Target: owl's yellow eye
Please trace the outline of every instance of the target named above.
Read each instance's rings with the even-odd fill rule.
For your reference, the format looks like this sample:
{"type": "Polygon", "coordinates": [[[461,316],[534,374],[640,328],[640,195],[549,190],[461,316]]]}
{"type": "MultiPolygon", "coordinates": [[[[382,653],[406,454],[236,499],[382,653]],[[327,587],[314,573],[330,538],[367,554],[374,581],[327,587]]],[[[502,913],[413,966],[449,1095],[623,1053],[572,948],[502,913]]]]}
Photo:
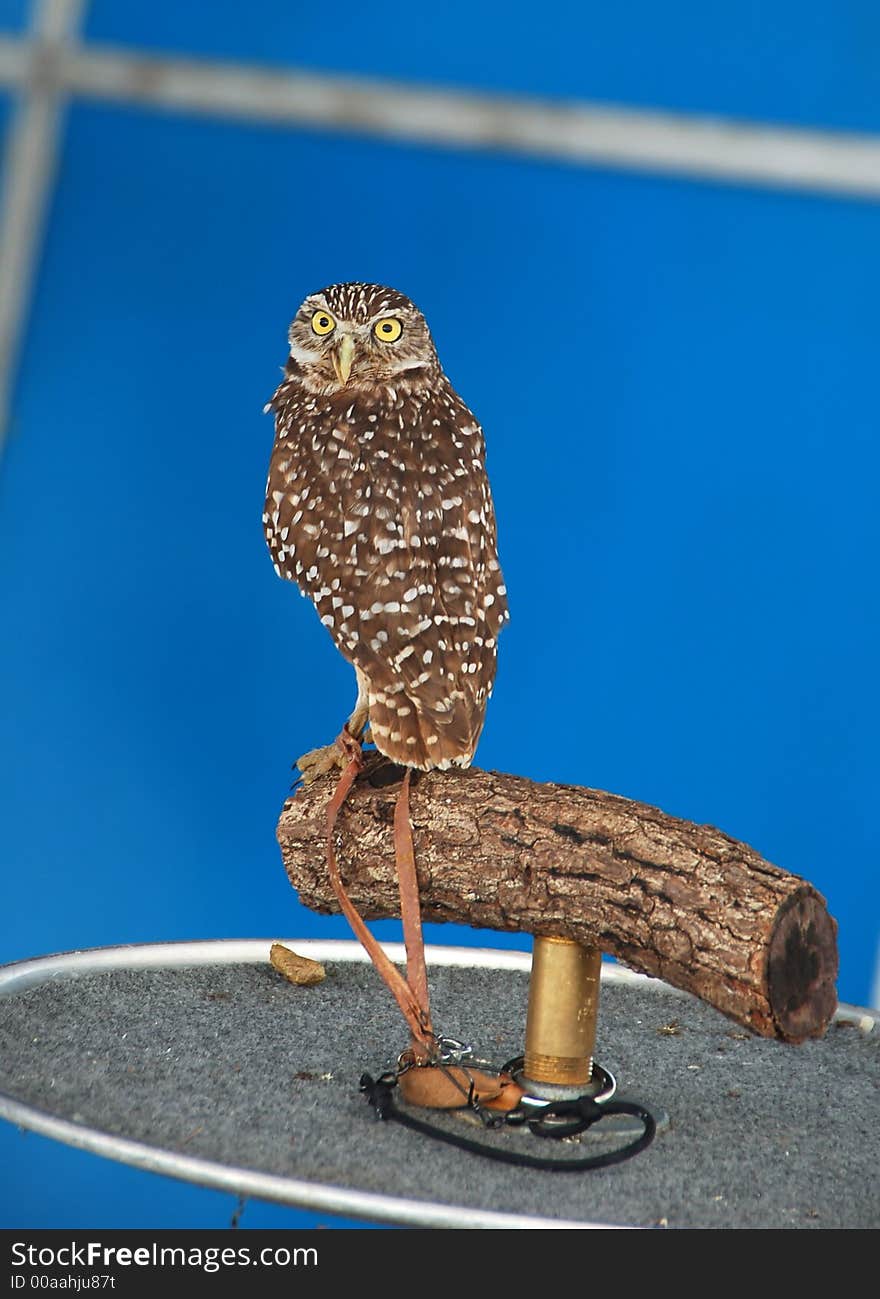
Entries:
{"type": "Polygon", "coordinates": [[[314,333],[319,336],[325,336],[332,332],[336,327],[336,323],[332,316],[327,312],[323,310],[318,310],[313,315],[311,321],[312,328],[314,333]]]}
{"type": "Polygon", "coordinates": [[[374,328],[374,333],[377,338],[385,342],[395,342],[400,338],[403,328],[401,321],[396,318],[383,318],[377,322],[374,328]]]}

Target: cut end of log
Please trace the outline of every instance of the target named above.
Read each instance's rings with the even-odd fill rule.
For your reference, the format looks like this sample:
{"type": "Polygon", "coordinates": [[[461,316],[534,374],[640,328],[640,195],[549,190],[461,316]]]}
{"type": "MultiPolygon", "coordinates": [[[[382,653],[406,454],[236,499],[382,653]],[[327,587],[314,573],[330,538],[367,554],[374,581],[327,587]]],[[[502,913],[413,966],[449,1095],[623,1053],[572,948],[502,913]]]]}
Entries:
{"type": "Polygon", "coordinates": [[[770,1006],[778,1035],[785,1040],[795,1043],[824,1034],[837,1005],[836,984],[838,969],[836,923],[827,911],[824,900],[811,887],[807,886],[785,900],[778,912],[767,955],[767,983],[770,1006]]]}

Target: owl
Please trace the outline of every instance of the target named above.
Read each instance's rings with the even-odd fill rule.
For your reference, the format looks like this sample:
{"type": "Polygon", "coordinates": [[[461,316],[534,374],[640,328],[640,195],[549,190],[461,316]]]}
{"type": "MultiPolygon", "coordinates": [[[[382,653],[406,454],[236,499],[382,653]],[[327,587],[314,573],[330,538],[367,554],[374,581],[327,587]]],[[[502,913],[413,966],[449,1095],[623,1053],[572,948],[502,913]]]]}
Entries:
{"type": "MultiPolygon", "coordinates": [[[[358,698],[347,728],[356,739],[369,728],[375,747],[395,763],[421,770],[467,767],[474,757],[495,675],[498,634],[510,615],[496,545],[496,520],[486,469],[482,428],[443,372],[425,317],[403,293],[375,284],[342,282],[306,297],[289,328],[290,352],[283,379],[265,409],[274,411],[276,432],[270,463],[263,523],[276,573],[295,582],[356,672],[358,698]]],[[[306,775],[329,769],[330,749],[307,755],[298,763],[306,775]]]]}

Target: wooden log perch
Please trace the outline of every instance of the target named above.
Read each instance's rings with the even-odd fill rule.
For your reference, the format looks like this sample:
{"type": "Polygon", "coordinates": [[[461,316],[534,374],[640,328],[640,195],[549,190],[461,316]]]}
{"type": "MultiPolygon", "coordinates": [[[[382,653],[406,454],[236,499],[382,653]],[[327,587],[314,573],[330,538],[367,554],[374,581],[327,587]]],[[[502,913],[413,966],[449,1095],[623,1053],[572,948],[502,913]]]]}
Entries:
{"type": "MultiPolygon", "coordinates": [[[[823,1034],[836,1006],[836,925],[820,895],[809,883],[770,864],[750,847],[713,828],[674,818],[650,806],[589,788],[535,783],[521,777],[474,769],[422,774],[413,782],[411,809],[421,899],[424,919],[572,939],[615,956],[628,965],[692,993],[759,1035],[797,1042],[823,1034]]],[[[374,757],[356,784],[338,821],[336,842],[341,870],[351,897],[366,919],[400,915],[392,839],[393,814],[401,771],[374,757]]],[[[305,905],[321,912],[337,911],[325,864],[324,812],[336,781],[324,777],[287,800],[277,828],[287,875],[305,905]]]]}

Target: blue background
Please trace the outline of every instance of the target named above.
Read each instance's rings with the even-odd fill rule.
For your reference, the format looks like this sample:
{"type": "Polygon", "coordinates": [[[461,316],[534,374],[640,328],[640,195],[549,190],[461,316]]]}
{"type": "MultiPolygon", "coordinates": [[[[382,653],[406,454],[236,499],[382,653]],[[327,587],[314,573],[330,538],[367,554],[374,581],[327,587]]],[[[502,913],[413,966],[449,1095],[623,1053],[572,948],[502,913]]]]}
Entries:
{"type": "MultiPolygon", "coordinates": [[[[286,325],[305,293],[337,279],[380,280],[408,292],[428,315],[446,371],[485,425],[512,614],[478,762],[533,777],[600,786],[722,828],[821,889],[840,924],[842,1000],[870,1000],[880,899],[868,814],[878,786],[877,381],[880,222],[875,204],[192,118],[78,101],[71,106],[0,475],[0,764],[0,808],[6,905],[0,920],[0,960],[117,942],[285,935],[348,936],[343,920],[314,917],[296,903],[281,866],[273,831],[297,753],[333,737],[354,700],[353,677],[307,603],[273,575],[259,525],[272,422],[260,413],[285,359],[286,325]]],[[[450,3],[423,22],[351,3],[297,12],[266,0],[199,7],[93,1],[85,30],[92,41],[557,97],[580,97],[847,129],[879,128],[880,17],[873,3],[802,4],[747,5],[553,4],[542,6],[450,3]]],[[[232,1199],[110,1165],[0,1124],[0,1226],[225,1225],[232,1199]]],[[[249,1205],[242,1226],[310,1222],[287,1209],[249,1205]]],[[[429,925],[430,940],[503,944],[503,937],[429,925]]],[[[0,4],[3,26],[15,30],[24,6],[0,4]]]]}

